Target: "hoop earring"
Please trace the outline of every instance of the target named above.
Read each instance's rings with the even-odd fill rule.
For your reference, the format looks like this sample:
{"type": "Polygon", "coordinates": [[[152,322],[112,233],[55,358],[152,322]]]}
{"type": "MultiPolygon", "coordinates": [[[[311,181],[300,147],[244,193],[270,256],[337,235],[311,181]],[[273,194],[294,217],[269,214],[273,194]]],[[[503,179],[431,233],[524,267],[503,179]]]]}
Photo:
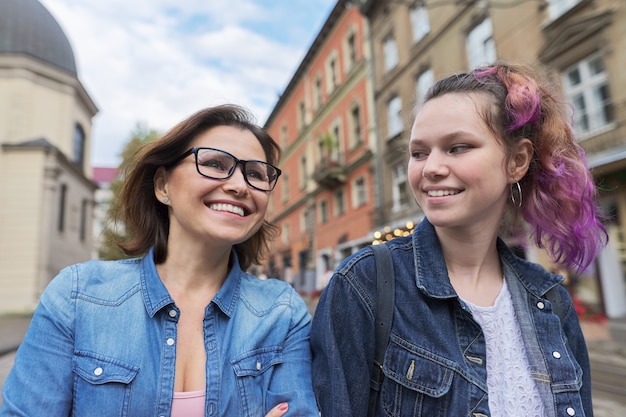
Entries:
{"type": "Polygon", "coordinates": [[[518,181],[514,184],[516,188],[512,184],[510,188],[510,192],[511,200],[514,206],[518,207],[516,208],[521,208],[522,204],[522,191],[521,186],[518,181]],[[518,196],[517,200],[515,196],[515,191],[517,191],[518,196]]]}

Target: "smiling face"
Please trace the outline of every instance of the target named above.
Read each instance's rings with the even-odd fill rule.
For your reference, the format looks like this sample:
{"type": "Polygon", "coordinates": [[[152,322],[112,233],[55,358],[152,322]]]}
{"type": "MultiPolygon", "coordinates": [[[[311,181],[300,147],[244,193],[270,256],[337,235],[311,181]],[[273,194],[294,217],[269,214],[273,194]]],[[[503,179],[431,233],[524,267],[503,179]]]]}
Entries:
{"type": "Polygon", "coordinates": [[[514,166],[508,163],[504,148],[485,123],[479,111],[491,105],[489,96],[481,93],[450,93],[432,99],[425,104],[417,115],[412,128],[409,146],[410,156],[408,167],[409,181],[416,200],[431,223],[437,227],[484,227],[490,224],[499,226],[509,195],[509,185],[521,178],[514,166]]]}
{"type": "MultiPolygon", "coordinates": [[[[195,155],[191,154],[171,169],[160,168],[155,177],[155,195],[161,202],[166,196],[168,200],[170,225],[169,232],[169,241],[174,242],[180,239],[212,245],[232,246],[247,240],[258,231],[264,220],[270,193],[251,188],[246,182],[239,164],[230,179],[218,180],[203,177],[198,173],[195,163],[195,155]]],[[[223,150],[242,160],[255,160],[266,161],[265,153],[258,139],[249,130],[228,126],[218,126],[209,129],[195,137],[189,147],[208,147],[223,150]]]]}

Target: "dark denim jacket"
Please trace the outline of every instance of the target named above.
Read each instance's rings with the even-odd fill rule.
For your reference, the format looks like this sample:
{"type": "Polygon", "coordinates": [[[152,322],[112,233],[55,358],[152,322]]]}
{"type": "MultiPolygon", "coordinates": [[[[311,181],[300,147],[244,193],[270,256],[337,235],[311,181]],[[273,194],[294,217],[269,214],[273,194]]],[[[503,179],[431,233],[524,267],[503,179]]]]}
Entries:
{"type": "MultiPolygon", "coordinates": [[[[463,306],[450,282],[438,239],[432,225],[424,219],[412,236],[395,239],[388,243],[393,259],[396,282],[393,324],[383,366],[385,377],[382,387],[377,412],[379,416],[477,417],[490,415],[488,400],[485,339],[480,327],[463,306]]],[[[376,301],[376,271],[371,248],[365,248],[342,262],[322,295],[313,320],[312,335],[314,389],[323,417],[366,417],[374,348],[374,316],[376,301]]],[[[547,291],[558,284],[562,277],[548,273],[540,266],[515,257],[502,241],[498,241],[498,252],[522,332],[531,370],[545,407],[547,417],[566,416],[592,416],[590,372],[586,347],[578,320],[567,291],[559,285],[564,312],[563,323],[553,312],[552,304],[544,298],[547,291]]]]}

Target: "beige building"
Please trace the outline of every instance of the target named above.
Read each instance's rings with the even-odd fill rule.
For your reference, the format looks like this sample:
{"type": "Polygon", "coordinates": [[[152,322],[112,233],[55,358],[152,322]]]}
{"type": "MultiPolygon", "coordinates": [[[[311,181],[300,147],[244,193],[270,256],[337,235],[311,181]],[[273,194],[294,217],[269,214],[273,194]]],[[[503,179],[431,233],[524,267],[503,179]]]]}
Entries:
{"type": "Polygon", "coordinates": [[[36,0],[0,0],[0,313],[32,311],[43,289],[61,268],[73,263],[90,259],[92,236],[92,207],[96,185],[90,180],[91,170],[89,160],[92,119],[97,112],[96,106],[78,79],[73,52],[67,37],[50,13],[36,0]]]}
{"type": "MultiPolygon", "coordinates": [[[[384,240],[391,230],[408,228],[422,216],[412,198],[406,175],[406,144],[413,110],[434,80],[497,59],[501,59],[543,64],[559,79],[574,111],[577,138],[586,151],[589,163],[601,188],[602,206],[611,218],[607,225],[611,238],[611,243],[592,267],[579,277],[568,274],[571,291],[591,313],[600,312],[609,318],[614,329],[626,327],[626,255],[624,241],[626,234],[626,74],[626,3],[622,0],[544,0],[536,1],[506,0],[454,1],[440,0],[356,0],[369,22],[374,61],[374,83],[379,144],[382,155],[382,181],[391,187],[381,187],[383,204],[380,210],[379,237],[384,240]]],[[[524,251],[523,255],[553,268],[538,251],[524,251]]]]}

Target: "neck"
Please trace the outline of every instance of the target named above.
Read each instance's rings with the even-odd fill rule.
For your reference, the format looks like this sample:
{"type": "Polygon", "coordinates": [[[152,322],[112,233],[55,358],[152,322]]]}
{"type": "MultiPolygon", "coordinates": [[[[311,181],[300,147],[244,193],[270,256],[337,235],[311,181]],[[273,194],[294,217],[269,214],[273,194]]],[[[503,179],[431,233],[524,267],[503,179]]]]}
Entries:
{"type": "Polygon", "coordinates": [[[439,238],[451,283],[460,297],[478,305],[492,305],[501,289],[503,274],[497,250],[497,236],[495,232],[489,233],[479,230],[466,231],[447,229],[437,229],[437,234],[439,238]]]}
{"type": "Polygon", "coordinates": [[[168,244],[167,259],[161,264],[157,265],[157,270],[163,282],[172,295],[179,293],[215,294],[219,289],[228,275],[229,270],[230,248],[205,247],[198,243],[186,244],[179,242],[174,242],[170,240],[168,244]]]}

